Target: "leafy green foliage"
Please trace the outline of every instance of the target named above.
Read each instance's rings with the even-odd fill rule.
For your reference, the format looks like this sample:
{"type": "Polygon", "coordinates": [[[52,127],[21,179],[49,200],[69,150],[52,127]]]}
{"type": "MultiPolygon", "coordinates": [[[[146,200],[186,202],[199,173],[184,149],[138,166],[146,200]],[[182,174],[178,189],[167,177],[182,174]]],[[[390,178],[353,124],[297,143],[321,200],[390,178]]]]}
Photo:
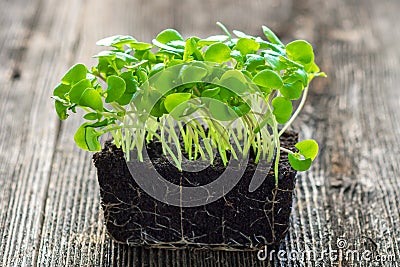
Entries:
{"type": "Polygon", "coordinates": [[[211,102],[209,107],[211,116],[215,119],[221,121],[230,121],[235,119],[238,117],[236,113],[233,109],[223,103],[223,102],[217,100],[215,101],[211,101],[211,102]]]}
{"type": "Polygon", "coordinates": [[[299,151],[299,152],[291,154],[288,155],[289,161],[291,165],[295,170],[302,171],[308,170],[310,167],[312,162],[316,157],[318,153],[319,147],[318,149],[318,144],[313,140],[305,140],[298,142],[295,146],[299,151]]]}
{"type": "Polygon", "coordinates": [[[187,101],[191,98],[191,94],[189,93],[174,93],[169,95],[165,98],[164,103],[165,108],[168,112],[172,112],[177,106],[187,101]]]}
{"type": "MultiPolygon", "coordinates": [[[[299,152],[292,152],[279,146],[279,136],[291,125],[303,106],[307,95],[309,84],[314,77],[325,76],[316,64],[312,46],[304,40],[295,40],[285,46],[269,27],[261,27],[267,40],[234,29],[233,34],[221,23],[217,23],[222,30],[222,34],[201,38],[194,36],[184,39],[180,33],[173,29],[167,29],[159,33],[151,43],[141,42],[128,35],[119,35],[108,37],[98,41],[96,45],[110,47],[94,56],[98,61],[97,65],[89,68],[82,64],[73,65],[61,79],[61,83],[57,85],[53,92],[56,113],[62,121],[79,108],[87,113],[82,117],[85,121],[76,132],[74,139],[78,146],[85,150],[96,151],[102,149],[98,137],[110,131],[115,143],[126,151],[136,149],[140,151],[146,142],[156,138],[162,142],[164,153],[172,153],[171,146],[182,147],[177,137],[165,138],[165,133],[170,131],[175,122],[186,126],[181,130],[183,145],[182,149],[193,159],[208,154],[212,162],[214,148],[219,152],[225,164],[228,151],[235,157],[236,153],[229,141],[233,138],[237,143],[244,142],[241,153],[248,153],[251,146],[257,155],[256,162],[263,158],[267,159],[274,148],[280,148],[289,153],[289,161],[295,170],[307,170],[318,153],[318,146],[314,140],[305,140],[295,145],[299,152]],[[203,116],[203,120],[195,122],[185,121],[191,114],[199,114],[203,116]],[[295,111],[292,102],[300,100],[295,111]],[[200,145],[202,139],[204,146],[200,145]],[[233,130],[231,125],[236,125],[233,130]]],[[[182,156],[178,148],[178,155],[172,155],[179,167],[182,156]]],[[[138,153],[139,160],[142,153],[138,153]]]]}
{"type": "Polygon", "coordinates": [[[235,49],[241,52],[242,55],[246,55],[250,53],[254,53],[259,49],[260,45],[260,44],[255,41],[255,40],[247,38],[240,38],[237,42],[235,49]]]}
{"type": "Polygon", "coordinates": [[[230,54],[231,50],[230,49],[226,44],[217,42],[211,45],[210,46],[206,51],[204,55],[204,60],[207,61],[219,63],[225,62],[231,59],[230,54]]]}
{"type": "Polygon", "coordinates": [[[74,139],[77,145],[81,148],[85,150],[92,151],[98,151],[102,148],[98,140],[99,134],[93,127],[90,127],[90,125],[85,123],[81,126],[80,126],[75,134],[74,139]]]}
{"type": "Polygon", "coordinates": [[[86,79],[84,79],[78,82],[73,86],[72,87],[69,93],[69,98],[72,103],[79,104],[80,102],[80,100],[85,90],[92,87],[92,85],[90,81],[86,79]]]}
{"type": "Polygon", "coordinates": [[[119,77],[115,75],[110,75],[112,76],[107,77],[107,86],[108,84],[107,92],[107,96],[105,99],[105,103],[110,103],[115,101],[119,99],[124,93],[126,89],[126,84],[123,78],[119,77]]]}
{"type": "Polygon", "coordinates": [[[95,89],[91,88],[87,88],[83,93],[79,101],[79,105],[83,107],[88,107],[93,109],[93,110],[101,112],[103,109],[103,103],[100,95],[95,89]]]}
{"type": "Polygon", "coordinates": [[[268,92],[266,93],[270,93],[272,89],[279,89],[283,86],[283,82],[282,79],[277,72],[267,69],[259,72],[254,76],[253,81],[256,84],[262,88],[262,90],[268,92]]]}
{"type": "Polygon", "coordinates": [[[180,33],[173,29],[167,29],[158,34],[158,35],[156,38],[156,40],[163,44],[167,44],[172,41],[177,41],[175,40],[183,41],[183,38],[180,33]]]}
{"type": "Polygon", "coordinates": [[[266,26],[262,26],[262,29],[264,34],[271,43],[278,45],[282,47],[284,47],[284,45],[280,40],[275,34],[274,32],[267,27],[266,26]]]}
{"type": "Polygon", "coordinates": [[[57,114],[60,119],[60,120],[64,120],[68,118],[68,112],[67,114],[68,107],[64,106],[64,104],[60,101],[56,100],[55,103],[55,109],[57,114]]]}
{"type": "Polygon", "coordinates": [[[283,97],[277,97],[272,100],[272,105],[274,109],[273,112],[278,123],[282,124],[288,121],[291,116],[292,110],[292,105],[291,101],[283,97]]]}
{"type": "Polygon", "coordinates": [[[62,83],[67,85],[71,85],[77,82],[82,80],[82,79],[86,78],[87,70],[86,66],[82,64],[76,64],[67,71],[67,72],[61,80],[62,83]]]}

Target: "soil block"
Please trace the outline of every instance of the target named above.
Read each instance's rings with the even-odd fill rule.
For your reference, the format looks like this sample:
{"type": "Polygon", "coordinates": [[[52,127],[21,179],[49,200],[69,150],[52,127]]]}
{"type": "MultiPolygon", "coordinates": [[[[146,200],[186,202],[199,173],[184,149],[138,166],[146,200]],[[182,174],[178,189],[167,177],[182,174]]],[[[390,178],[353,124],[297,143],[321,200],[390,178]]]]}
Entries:
{"type": "MultiPolygon", "coordinates": [[[[131,175],[122,150],[107,142],[102,151],[93,155],[94,163],[97,169],[101,201],[108,233],[117,242],[136,246],[167,247],[173,248],[192,247],[231,250],[255,250],[266,246],[277,246],[283,240],[288,229],[296,177],[296,171],[291,168],[286,153],[281,154],[279,166],[279,182],[276,188],[273,166],[268,172],[266,179],[255,191],[249,193],[249,185],[255,170],[254,155],[250,154],[250,159],[242,177],[235,187],[223,197],[211,203],[196,207],[180,207],[166,204],[153,198],[141,189],[131,175]]],[[[175,184],[183,186],[194,186],[205,185],[218,178],[225,169],[219,156],[215,157],[214,164],[198,172],[179,172],[161,152],[161,144],[157,142],[152,142],[146,147],[153,165],[159,174],[167,180],[175,184]]],[[[298,139],[297,133],[287,131],[281,138],[281,146],[293,149],[298,139]]]]}

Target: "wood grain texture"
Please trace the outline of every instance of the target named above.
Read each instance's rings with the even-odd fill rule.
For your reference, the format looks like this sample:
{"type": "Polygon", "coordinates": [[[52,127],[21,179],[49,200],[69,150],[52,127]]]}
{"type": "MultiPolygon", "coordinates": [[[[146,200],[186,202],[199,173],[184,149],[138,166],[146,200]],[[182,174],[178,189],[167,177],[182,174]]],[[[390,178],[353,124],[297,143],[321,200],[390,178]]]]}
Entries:
{"type": "Polygon", "coordinates": [[[1,0],[0,5],[0,146],[2,152],[0,156],[0,266],[270,266],[399,266],[400,254],[400,165],[399,161],[400,147],[400,52],[399,1],[347,0],[324,1],[320,0],[217,1],[137,0],[105,1],[85,0],[57,1],[53,0],[11,1],[1,0]],[[317,61],[330,77],[312,82],[309,101],[295,126],[301,133],[300,138],[316,137],[321,147],[320,155],[312,170],[301,175],[297,186],[290,231],[282,248],[287,253],[301,253],[311,250],[319,257],[313,261],[307,260],[263,262],[258,260],[255,252],[219,252],[195,250],[166,250],[129,247],[113,243],[106,235],[99,200],[99,190],[90,154],[75,148],[72,136],[80,121],[74,117],[60,125],[54,114],[50,97],[52,88],[65,70],[74,62],[94,63],[90,56],[98,51],[94,44],[96,40],[111,34],[130,34],[144,41],[150,41],[153,36],[166,27],[175,27],[186,36],[195,34],[200,36],[220,32],[214,22],[218,20],[230,27],[260,35],[260,24],[271,26],[286,41],[303,38],[311,41],[316,49],[317,61]],[[341,252],[371,250],[373,255],[394,255],[397,261],[375,262],[363,260],[330,259],[328,254],[321,258],[321,252],[335,252],[338,239],[346,240],[349,247],[341,252]]]}
{"type": "Polygon", "coordinates": [[[72,38],[63,42],[56,42],[69,32],[60,33],[60,17],[53,10],[56,3],[52,1],[31,1],[30,6],[24,1],[2,1],[2,18],[5,22],[5,27],[1,26],[1,35],[6,37],[1,40],[0,62],[2,62],[1,83],[1,102],[0,106],[1,124],[1,130],[0,134],[2,155],[0,159],[1,172],[0,187],[1,200],[0,205],[0,266],[28,266],[34,263],[37,255],[43,219],[43,212],[46,200],[47,190],[58,125],[52,114],[52,104],[48,101],[52,91],[42,89],[52,86],[51,82],[52,76],[61,74],[59,67],[68,63],[60,55],[63,49],[68,51],[72,50],[72,38]]]}

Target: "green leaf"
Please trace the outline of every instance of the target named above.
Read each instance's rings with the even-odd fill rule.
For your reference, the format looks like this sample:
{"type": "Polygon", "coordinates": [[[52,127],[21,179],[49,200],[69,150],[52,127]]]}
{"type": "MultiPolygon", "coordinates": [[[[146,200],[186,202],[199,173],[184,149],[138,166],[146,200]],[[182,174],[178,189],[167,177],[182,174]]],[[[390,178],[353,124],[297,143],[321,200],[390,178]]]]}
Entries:
{"type": "Polygon", "coordinates": [[[132,49],[139,50],[139,51],[151,49],[153,46],[152,44],[141,42],[134,42],[129,44],[132,49]]]}
{"type": "Polygon", "coordinates": [[[276,44],[283,47],[284,45],[280,40],[275,34],[274,32],[267,27],[266,26],[262,26],[263,32],[264,34],[271,43],[276,44]]]}
{"type": "Polygon", "coordinates": [[[168,69],[165,69],[158,73],[149,80],[150,82],[150,86],[154,87],[157,91],[163,94],[164,94],[172,89],[176,87],[176,81],[177,77],[176,72],[168,69]]]}
{"type": "Polygon", "coordinates": [[[252,80],[253,78],[253,76],[251,72],[247,70],[243,69],[240,71],[248,78],[250,79],[248,80],[252,80]]]}
{"type": "Polygon", "coordinates": [[[185,48],[186,42],[181,40],[173,40],[169,42],[168,41],[168,45],[174,47],[174,48],[183,49],[185,48]]]}
{"type": "Polygon", "coordinates": [[[88,71],[85,65],[81,64],[76,64],[70,68],[61,80],[63,84],[71,85],[82,80],[86,78],[86,75],[88,71]]]}
{"type": "Polygon", "coordinates": [[[247,81],[246,77],[244,75],[241,71],[237,70],[235,70],[229,69],[231,70],[224,71],[220,79],[220,81],[226,80],[227,79],[234,78],[238,80],[243,83],[246,83],[247,81]]]}
{"type": "Polygon", "coordinates": [[[170,67],[182,64],[185,62],[181,59],[180,58],[183,55],[179,55],[179,58],[175,58],[168,61],[170,62],[167,63],[167,67],[170,67]]]}
{"type": "Polygon", "coordinates": [[[304,87],[308,85],[308,76],[307,72],[306,72],[302,69],[298,69],[294,72],[289,74],[289,77],[285,78],[284,77],[285,81],[291,83],[297,81],[301,81],[304,87]]]}
{"type": "Polygon", "coordinates": [[[186,41],[185,46],[183,58],[184,61],[187,61],[192,54],[193,54],[196,49],[196,44],[195,39],[191,38],[188,38],[186,41]]]}
{"type": "Polygon", "coordinates": [[[286,49],[287,54],[289,59],[302,64],[302,65],[306,65],[312,63],[314,60],[314,54],[312,46],[307,42],[303,40],[297,40],[287,44],[286,49]]]}
{"type": "Polygon", "coordinates": [[[157,41],[163,44],[166,44],[170,42],[171,41],[177,40],[184,41],[184,40],[180,33],[173,29],[166,29],[158,34],[156,38],[157,41]]]}
{"type": "Polygon", "coordinates": [[[302,81],[297,81],[293,83],[285,83],[279,90],[284,97],[290,100],[295,100],[299,99],[301,95],[303,90],[303,86],[301,82],[302,81]]]}
{"type": "Polygon", "coordinates": [[[239,50],[243,56],[247,54],[256,52],[259,49],[260,45],[254,40],[247,38],[240,38],[237,42],[237,43],[234,49],[239,50]]]}
{"type": "Polygon", "coordinates": [[[298,171],[305,171],[309,169],[311,167],[312,161],[310,158],[304,159],[300,159],[300,157],[296,153],[294,154],[288,154],[288,156],[289,162],[293,169],[294,169],[298,171]]]}
{"type": "Polygon", "coordinates": [[[242,54],[241,55],[240,51],[236,50],[232,50],[230,54],[230,56],[234,59],[239,63],[243,64],[244,62],[242,54]]]}
{"type": "Polygon", "coordinates": [[[90,124],[90,127],[103,127],[115,122],[115,119],[103,119],[105,120],[95,122],[95,123],[90,124]]]}
{"type": "Polygon", "coordinates": [[[306,158],[310,158],[312,161],[316,158],[319,149],[318,144],[315,140],[309,139],[311,140],[304,140],[300,142],[299,142],[294,146],[300,151],[298,152],[306,158]]]}
{"type": "Polygon", "coordinates": [[[74,136],[74,139],[77,145],[81,148],[88,151],[100,151],[101,149],[101,145],[98,139],[99,135],[100,135],[93,127],[89,127],[87,123],[86,123],[82,125],[78,128],[78,129],[74,136]]]}
{"type": "Polygon", "coordinates": [[[164,111],[166,111],[164,105],[164,101],[163,99],[159,99],[156,104],[155,104],[150,112],[150,116],[151,115],[155,117],[160,117],[164,115],[164,111]]]}
{"type": "Polygon", "coordinates": [[[129,104],[132,100],[134,95],[134,93],[125,93],[117,100],[116,101],[117,103],[121,105],[125,105],[129,104]]]}
{"type": "Polygon", "coordinates": [[[270,42],[265,41],[261,38],[260,37],[256,37],[255,41],[260,44],[260,49],[264,49],[273,51],[278,53],[282,55],[284,55],[286,54],[283,45],[274,44],[270,42]]]}
{"type": "Polygon", "coordinates": [[[106,58],[99,58],[98,61],[97,69],[98,73],[105,77],[109,76],[110,75],[116,74],[115,68],[114,70],[110,65],[109,60],[106,58]]]}
{"type": "Polygon", "coordinates": [[[137,67],[146,63],[149,62],[153,64],[154,64],[157,62],[157,58],[156,58],[155,54],[154,54],[149,50],[136,50],[134,55],[135,55],[136,58],[141,59],[141,62],[139,62],[133,66],[132,67],[136,69],[137,67]]]}
{"type": "Polygon", "coordinates": [[[65,105],[61,102],[56,100],[55,102],[55,106],[56,112],[60,120],[64,120],[68,118],[67,110],[68,108],[67,106],[63,106],[65,105]]]}
{"type": "Polygon", "coordinates": [[[173,52],[172,55],[180,55],[180,53],[184,53],[184,49],[180,49],[170,46],[166,44],[162,43],[155,39],[153,39],[152,42],[154,45],[160,48],[167,50],[168,51],[160,51],[156,53],[159,54],[162,52],[173,52]]]}
{"type": "Polygon", "coordinates": [[[243,116],[250,112],[251,108],[246,102],[243,102],[237,106],[235,106],[231,107],[239,117],[243,116]]]}
{"type": "Polygon", "coordinates": [[[112,36],[104,38],[96,42],[96,45],[103,46],[111,46],[120,48],[121,47],[126,44],[130,44],[137,41],[133,37],[126,35],[114,35],[116,36],[112,36]]]}
{"type": "Polygon", "coordinates": [[[134,77],[132,72],[125,72],[120,74],[120,78],[121,78],[125,81],[126,87],[125,93],[135,93],[138,89],[138,84],[134,77]]]}
{"type": "Polygon", "coordinates": [[[246,70],[251,72],[255,71],[258,66],[261,66],[265,64],[265,59],[262,57],[258,55],[254,54],[247,54],[245,64],[246,70]]]}
{"type": "Polygon", "coordinates": [[[238,116],[235,111],[226,104],[222,102],[217,100],[212,100],[209,105],[209,109],[211,116],[217,120],[222,121],[230,121],[234,120],[239,117],[238,116]]]}
{"type": "Polygon", "coordinates": [[[298,142],[295,146],[299,151],[299,153],[295,153],[291,154],[288,155],[289,161],[293,169],[300,171],[304,171],[309,169],[313,160],[314,160],[318,153],[318,144],[314,141],[316,140],[305,140],[298,142]],[[303,155],[304,159],[301,159],[303,155]]]}
{"type": "Polygon", "coordinates": [[[103,103],[100,95],[98,91],[92,88],[87,88],[83,93],[79,101],[79,105],[89,107],[97,111],[102,111],[103,109],[103,103]]]}
{"type": "Polygon", "coordinates": [[[234,94],[236,93],[226,88],[222,87],[220,88],[219,99],[220,99],[224,101],[227,101],[232,98],[237,96],[237,94],[234,94]]]}
{"type": "Polygon", "coordinates": [[[150,68],[149,77],[150,77],[154,75],[164,69],[165,69],[165,67],[164,63],[158,63],[154,65],[153,65],[151,69],[150,68]]]}
{"type": "Polygon", "coordinates": [[[71,87],[71,86],[61,83],[54,89],[53,94],[53,95],[65,100],[66,98],[65,99],[66,94],[70,91],[71,87]]]}
{"type": "Polygon", "coordinates": [[[83,116],[84,119],[89,120],[97,120],[101,118],[101,115],[95,112],[90,112],[92,113],[88,113],[83,116]]]}
{"type": "Polygon", "coordinates": [[[204,60],[202,54],[197,47],[197,43],[199,39],[198,37],[191,37],[187,39],[185,45],[183,59],[184,61],[188,61],[191,56],[196,60],[202,61],[204,60]]]}
{"type": "Polygon", "coordinates": [[[164,101],[164,105],[166,109],[168,112],[172,112],[177,106],[187,101],[191,98],[191,93],[174,93],[167,96],[164,101]]]}
{"type": "Polygon", "coordinates": [[[270,88],[279,89],[283,86],[283,82],[281,78],[275,71],[269,70],[263,70],[258,73],[254,76],[253,81],[256,85],[266,88],[270,88]]]}
{"type": "Polygon", "coordinates": [[[254,39],[253,40],[256,38],[253,36],[251,36],[242,32],[238,30],[234,30],[232,31],[237,37],[242,38],[254,39]]]}
{"type": "Polygon", "coordinates": [[[292,106],[292,102],[289,100],[283,97],[275,97],[272,101],[272,105],[274,109],[273,112],[278,123],[282,124],[289,120],[290,116],[291,116],[293,107],[292,106]]]}
{"type": "Polygon", "coordinates": [[[121,74],[120,77],[121,78],[125,81],[126,89],[123,95],[118,99],[115,101],[121,105],[126,105],[130,103],[134,95],[138,89],[138,84],[133,75],[132,72],[125,72],[121,74]]]}
{"type": "Polygon", "coordinates": [[[137,91],[134,95],[132,101],[132,102],[136,107],[138,111],[143,112],[145,111],[150,112],[151,110],[157,102],[162,96],[163,95],[159,92],[155,90],[153,90],[148,87],[143,88],[142,86],[141,90],[137,91]]]}
{"type": "Polygon", "coordinates": [[[218,87],[214,87],[216,88],[210,88],[205,90],[201,93],[201,97],[215,98],[219,93],[220,92],[220,88],[218,87]]]}
{"type": "Polygon", "coordinates": [[[71,102],[77,104],[79,104],[81,97],[84,92],[87,88],[91,88],[92,86],[91,82],[87,79],[83,80],[82,80],[75,84],[71,89],[69,93],[69,97],[71,102]]]}
{"type": "Polygon", "coordinates": [[[112,61],[116,59],[123,61],[123,63],[129,63],[138,61],[138,59],[134,57],[129,54],[123,52],[115,51],[102,51],[92,57],[95,58],[100,58],[107,59],[110,61],[112,61]]]}
{"type": "Polygon", "coordinates": [[[160,43],[159,44],[161,45],[156,44],[157,40],[153,40],[153,44],[161,48],[164,48],[155,53],[156,58],[160,59],[159,60],[167,58],[172,58],[179,59],[180,57],[184,58],[183,57],[184,50],[174,49],[176,48],[171,47],[167,48],[169,47],[160,43]],[[169,50],[164,50],[166,49],[171,49],[169,50]],[[173,50],[175,51],[172,51],[173,50]]]}
{"type": "MultiPolygon", "coordinates": [[[[221,87],[227,88],[224,90],[228,90],[230,95],[235,96],[239,96],[248,91],[247,84],[235,77],[228,77],[224,79],[221,79],[217,84],[223,86],[221,87]]],[[[242,73],[240,72],[239,72],[240,74],[242,73]]]]}
{"type": "Polygon", "coordinates": [[[311,73],[318,73],[320,70],[319,66],[314,62],[310,63],[307,67],[307,71],[311,73]]]}
{"type": "Polygon", "coordinates": [[[188,65],[184,65],[180,71],[180,75],[182,79],[183,84],[184,83],[201,82],[203,79],[207,74],[207,69],[201,67],[188,65]]]}
{"type": "Polygon", "coordinates": [[[225,62],[231,59],[230,54],[231,50],[230,49],[226,44],[220,43],[216,43],[209,46],[204,55],[204,60],[207,61],[219,63],[225,62]]]}
{"type": "Polygon", "coordinates": [[[124,80],[118,76],[112,75],[107,78],[107,83],[108,87],[106,93],[107,91],[107,96],[105,100],[106,103],[110,103],[115,101],[119,99],[124,93],[126,89],[126,84],[124,80]]]}
{"type": "Polygon", "coordinates": [[[224,31],[227,36],[229,36],[230,39],[231,37],[231,35],[227,28],[220,22],[215,23],[218,25],[216,26],[218,26],[224,31]]]}
{"type": "Polygon", "coordinates": [[[271,68],[277,71],[280,71],[285,69],[289,66],[288,65],[282,57],[278,55],[270,54],[272,53],[268,53],[264,55],[264,57],[267,63],[267,65],[271,66],[271,68]]]}
{"type": "Polygon", "coordinates": [[[204,39],[202,39],[198,41],[198,45],[202,46],[209,45],[220,42],[221,43],[226,41],[230,38],[228,36],[224,35],[213,35],[215,36],[211,36],[204,39]]]}
{"type": "Polygon", "coordinates": [[[247,81],[243,73],[237,70],[231,70],[227,71],[221,76],[220,81],[219,81],[215,83],[230,90],[229,94],[232,94],[233,96],[238,95],[240,95],[247,91],[248,91],[247,81]]]}
{"type": "Polygon", "coordinates": [[[139,84],[143,84],[144,83],[147,81],[148,81],[148,75],[146,71],[145,71],[141,68],[140,68],[136,70],[135,74],[138,79],[139,84]]]}

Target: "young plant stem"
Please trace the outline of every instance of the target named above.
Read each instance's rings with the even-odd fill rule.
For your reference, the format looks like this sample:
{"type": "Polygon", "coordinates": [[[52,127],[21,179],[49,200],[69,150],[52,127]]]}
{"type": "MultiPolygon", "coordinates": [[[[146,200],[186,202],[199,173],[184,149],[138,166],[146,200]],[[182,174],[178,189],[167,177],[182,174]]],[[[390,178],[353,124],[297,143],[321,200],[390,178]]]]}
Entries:
{"type": "Polygon", "coordinates": [[[281,130],[280,129],[279,136],[280,136],[284,133],[293,122],[296,118],[302,109],[306,101],[307,96],[308,92],[308,87],[305,87],[301,101],[299,104],[299,105],[294,113],[290,119],[284,126],[281,130]]]}
{"type": "Polygon", "coordinates": [[[274,171],[275,175],[275,185],[277,186],[279,182],[279,170],[280,152],[280,142],[279,135],[277,131],[277,122],[274,118],[274,132],[275,146],[277,149],[276,148],[275,163],[274,171]]]}
{"type": "Polygon", "coordinates": [[[280,150],[289,154],[292,154],[295,153],[290,150],[283,147],[280,147],[280,150]]]}

